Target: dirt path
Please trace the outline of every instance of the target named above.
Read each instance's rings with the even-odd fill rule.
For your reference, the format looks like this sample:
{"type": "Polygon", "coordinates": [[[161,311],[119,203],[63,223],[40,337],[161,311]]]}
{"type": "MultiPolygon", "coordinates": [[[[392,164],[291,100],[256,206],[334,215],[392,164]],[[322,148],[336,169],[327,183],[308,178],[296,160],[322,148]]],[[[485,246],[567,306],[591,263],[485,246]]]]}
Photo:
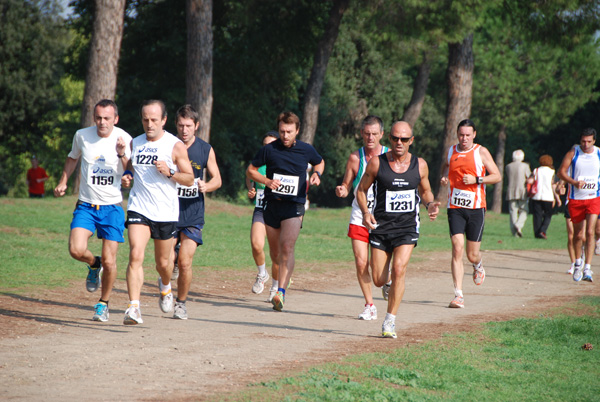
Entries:
{"type": "Polygon", "coordinates": [[[379,320],[366,322],[355,319],[364,304],[351,265],[348,270],[309,275],[299,267],[283,313],[274,312],[266,301],[266,294],[251,294],[252,273],[223,283],[218,277],[203,278],[203,285],[196,276],[188,304],[189,319],[185,321],[174,320],[161,312],[157,304],[155,274],[148,268],[142,303],[143,325],[132,327],[121,325],[126,301],[126,284],[118,280],[111,302],[111,315],[108,323],[93,323],[91,307],[100,295],[86,293],[82,279],[69,289],[46,291],[31,297],[16,295],[0,295],[0,399],[36,401],[110,401],[153,400],[198,400],[224,390],[236,390],[251,382],[264,381],[284,372],[315,362],[336,359],[348,354],[378,350],[411,342],[420,342],[443,333],[467,328],[470,323],[528,315],[547,307],[564,303],[574,296],[586,294],[599,294],[597,283],[575,283],[565,273],[567,257],[562,251],[485,252],[484,259],[487,275],[484,285],[477,288],[467,275],[465,279],[465,309],[448,309],[447,305],[453,296],[448,253],[431,254],[412,264],[407,275],[406,293],[397,318],[398,340],[379,338],[386,307],[378,289],[374,289],[379,320]]]}

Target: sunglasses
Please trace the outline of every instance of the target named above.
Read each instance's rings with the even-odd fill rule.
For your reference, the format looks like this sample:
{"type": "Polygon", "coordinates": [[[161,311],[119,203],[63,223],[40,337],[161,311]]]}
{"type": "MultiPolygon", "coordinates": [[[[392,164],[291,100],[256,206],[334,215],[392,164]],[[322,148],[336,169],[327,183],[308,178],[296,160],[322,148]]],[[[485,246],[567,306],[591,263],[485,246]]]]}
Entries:
{"type": "Polygon", "coordinates": [[[396,142],[399,140],[403,143],[408,143],[412,137],[398,137],[390,135],[390,139],[392,142],[396,142]]]}

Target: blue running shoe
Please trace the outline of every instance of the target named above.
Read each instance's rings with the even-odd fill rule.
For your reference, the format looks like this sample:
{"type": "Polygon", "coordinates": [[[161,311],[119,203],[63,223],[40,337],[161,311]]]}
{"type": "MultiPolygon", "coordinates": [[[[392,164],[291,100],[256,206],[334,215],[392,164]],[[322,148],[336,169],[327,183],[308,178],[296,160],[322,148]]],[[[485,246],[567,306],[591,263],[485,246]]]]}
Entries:
{"type": "Polygon", "coordinates": [[[102,270],[102,266],[101,264],[99,268],[93,268],[89,266],[88,267],[88,274],[86,280],[86,288],[88,292],[94,292],[98,289],[100,282],[100,277],[102,270]]]}
{"type": "Polygon", "coordinates": [[[109,310],[107,304],[100,302],[95,305],[94,310],[95,308],[95,313],[93,317],[93,321],[96,321],[107,322],[109,317],[109,310]]]}
{"type": "Polygon", "coordinates": [[[582,280],[585,281],[593,282],[593,280],[592,276],[593,272],[589,269],[587,269],[583,271],[583,275],[582,280]]]}

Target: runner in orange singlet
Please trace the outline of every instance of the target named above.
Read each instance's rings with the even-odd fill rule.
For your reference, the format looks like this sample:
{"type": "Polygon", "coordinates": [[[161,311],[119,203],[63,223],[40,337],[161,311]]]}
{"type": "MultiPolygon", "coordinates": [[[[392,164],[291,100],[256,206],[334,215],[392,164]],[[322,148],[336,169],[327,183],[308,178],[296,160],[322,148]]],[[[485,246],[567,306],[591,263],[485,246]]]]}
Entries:
{"type": "Polygon", "coordinates": [[[449,185],[448,200],[448,217],[452,246],[452,259],[451,266],[455,292],[455,297],[450,303],[449,308],[464,308],[464,298],[462,290],[462,283],[464,274],[463,257],[463,251],[465,247],[465,234],[467,240],[466,244],[467,258],[473,265],[473,280],[476,285],[481,285],[485,278],[480,249],[484,224],[486,206],[485,185],[498,183],[501,179],[501,175],[490,153],[485,147],[474,143],[476,132],[474,123],[468,118],[459,123],[457,131],[458,143],[449,149],[447,158],[444,162],[444,173],[441,181],[441,185],[449,185]]]}

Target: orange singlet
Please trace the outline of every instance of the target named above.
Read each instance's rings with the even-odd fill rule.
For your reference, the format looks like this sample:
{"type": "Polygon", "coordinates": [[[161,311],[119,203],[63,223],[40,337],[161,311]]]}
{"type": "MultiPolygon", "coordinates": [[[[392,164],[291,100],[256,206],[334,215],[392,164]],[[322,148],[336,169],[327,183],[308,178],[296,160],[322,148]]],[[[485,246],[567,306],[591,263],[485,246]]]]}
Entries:
{"type": "Polygon", "coordinates": [[[458,151],[457,145],[452,146],[448,152],[448,164],[449,168],[448,173],[449,186],[448,201],[447,208],[462,208],[469,209],[486,208],[486,203],[485,184],[472,184],[468,185],[464,184],[463,179],[464,175],[469,174],[478,177],[482,177],[486,175],[486,170],[481,158],[480,151],[481,146],[475,143],[472,148],[466,151],[458,151]]]}

